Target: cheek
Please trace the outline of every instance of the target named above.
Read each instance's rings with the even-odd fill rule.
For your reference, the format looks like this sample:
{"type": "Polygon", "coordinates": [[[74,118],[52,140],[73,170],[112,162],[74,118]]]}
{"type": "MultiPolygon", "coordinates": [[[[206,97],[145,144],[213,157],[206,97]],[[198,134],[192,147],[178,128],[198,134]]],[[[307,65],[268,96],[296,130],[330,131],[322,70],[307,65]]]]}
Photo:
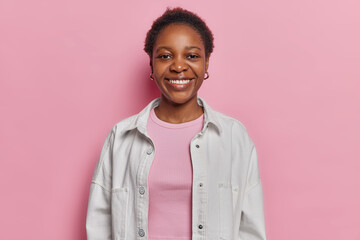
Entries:
{"type": "Polygon", "coordinates": [[[163,75],[166,71],[168,67],[166,64],[160,64],[156,63],[153,67],[154,74],[158,75],[159,76],[163,75]]]}
{"type": "Polygon", "coordinates": [[[192,69],[198,74],[204,74],[205,72],[205,65],[202,61],[201,63],[199,63],[195,65],[192,66],[192,69]]]}

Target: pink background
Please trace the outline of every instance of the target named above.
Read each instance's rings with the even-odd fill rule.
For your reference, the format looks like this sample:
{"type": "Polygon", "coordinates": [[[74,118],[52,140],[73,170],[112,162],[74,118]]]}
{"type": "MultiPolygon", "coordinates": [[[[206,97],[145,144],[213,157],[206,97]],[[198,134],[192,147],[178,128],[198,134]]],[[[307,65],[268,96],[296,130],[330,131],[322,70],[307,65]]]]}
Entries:
{"type": "Polygon", "coordinates": [[[210,60],[210,77],[204,84],[199,94],[215,109],[238,119],[244,123],[257,147],[264,192],[266,227],[269,240],[360,240],[360,156],[359,152],[360,124],[360,3],[356,0],[339,0],[207,1],[203,0],[191,1],[105,1],[83,0],[50,1],[44,0],[0,0],[0,190],[0,239],[74,240],[86,239],[85,220],[91,177],[107,133],[113,125],[122,119],[138,112],[159,93],[148,77],[150,70],[148,57],[142,49],[145,35],[153,20],[161,14],[167,6],[182,6],[197,13],[205,19],[215,35],[215,48],[210,60]]]}

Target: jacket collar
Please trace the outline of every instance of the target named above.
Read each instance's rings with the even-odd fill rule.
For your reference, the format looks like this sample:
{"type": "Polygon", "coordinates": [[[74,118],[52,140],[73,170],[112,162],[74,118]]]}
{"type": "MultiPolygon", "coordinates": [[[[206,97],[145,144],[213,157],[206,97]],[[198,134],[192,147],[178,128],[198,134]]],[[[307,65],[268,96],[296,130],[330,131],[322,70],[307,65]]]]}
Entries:
{"type": "MultiPolygon", "coordinates": [[[[136,115],[132,119],[127,127],[125,127],[124,131],[132,130],[133,129],[137,128],[140,132],[146,136],[148,136],[147,131],[147,123],[151,109],[157,107],[160,103],[161,98],[157,98],[153,100],[143,109],[143,110],[136,115]]],[[[202,132],[206,129],[208,125],[213,125],[219,132],[220,134],[222,131],[222,127],[217,116],[216,112],[210,108],[210,107],[202,98],[198,97],[197,96],[197,100],[198,104],[204,108],[204,122],[203,129],[200,131],[202,132]]]]}

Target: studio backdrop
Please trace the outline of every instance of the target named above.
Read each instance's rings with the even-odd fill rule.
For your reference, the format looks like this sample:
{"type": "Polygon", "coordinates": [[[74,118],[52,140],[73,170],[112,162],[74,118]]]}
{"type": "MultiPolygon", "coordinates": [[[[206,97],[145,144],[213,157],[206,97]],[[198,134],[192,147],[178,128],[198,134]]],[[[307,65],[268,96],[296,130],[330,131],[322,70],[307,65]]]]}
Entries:
{"type": "Polygon", "coordinates": [[[179,6],[194,12],[204,19],[214,34],[214,51],[210,58],[209,79],[205,81],[199,93],[214,109],[240,120],[246,127],[257,148],[260,173],[263,184],[267,236],[269,240],[360,240],[359,220],[360,210],[360,156],[359,152],[360,132],[360,2],[353,0],[301,0],[209,1],[139,0],[135,1],[57,0],[0,0],[0,239],[7,240],[33,239],[40,240],[86,240],[85,222],[91,178],[107,133],[119,121],[138,112],[160,94],[150,77],[149,57],[143,51],[145,36],[153,21],[169,7],[179,6]]]}

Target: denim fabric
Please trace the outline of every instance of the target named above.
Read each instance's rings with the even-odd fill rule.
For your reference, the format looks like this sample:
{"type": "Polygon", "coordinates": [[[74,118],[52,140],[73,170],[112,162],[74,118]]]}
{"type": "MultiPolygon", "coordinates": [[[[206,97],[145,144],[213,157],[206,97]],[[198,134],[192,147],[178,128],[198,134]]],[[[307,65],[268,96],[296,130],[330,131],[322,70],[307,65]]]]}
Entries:
{"type": "MultiPolygon", "coordinates": [[[[257,156],[255,146],[242,123],[235,119],[218,112],[212,110],[202,98],[197,97],[198,104],[204,108],[204,124],[202,130],[191,140],[190,149],[193,171],[192,198],[192,240],[266,240],[264,217],[262,187],[259,174],[257,156]]],[[[152,139],[148,136],[146,128],[150,110],[160,104],[160,97],[152,101],[139,113],[117,123],[108,133],[93,175],[90,190],[86,222],[87,240],[148,240],[148,174],[156,151],[152,139]]]]}

